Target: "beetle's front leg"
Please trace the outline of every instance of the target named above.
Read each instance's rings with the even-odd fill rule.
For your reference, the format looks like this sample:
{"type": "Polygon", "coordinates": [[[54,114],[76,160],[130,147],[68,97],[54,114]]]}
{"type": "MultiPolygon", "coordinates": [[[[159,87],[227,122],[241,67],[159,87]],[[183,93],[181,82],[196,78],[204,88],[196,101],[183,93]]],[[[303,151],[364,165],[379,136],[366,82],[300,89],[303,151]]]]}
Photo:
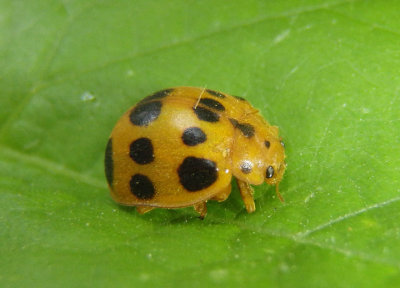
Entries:
{"type": "Polygon", "coordinates": [[[248,213],[251,213],[255,211],[255,204],[253,196],[253,189],[250,185],[249,183],[236,179],[240,192],[242,198],[244,202],[246,209],[248,213]]]}

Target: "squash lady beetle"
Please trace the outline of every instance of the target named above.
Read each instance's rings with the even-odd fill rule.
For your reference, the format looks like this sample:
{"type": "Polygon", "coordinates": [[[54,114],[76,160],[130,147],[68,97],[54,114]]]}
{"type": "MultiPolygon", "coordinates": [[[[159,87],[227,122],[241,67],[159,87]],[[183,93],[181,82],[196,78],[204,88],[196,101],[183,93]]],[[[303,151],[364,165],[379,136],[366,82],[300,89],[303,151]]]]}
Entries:
{"type": "Polygon", "coordinates": [[[278,190],[278,185],[282,178],[286,167],[284,145],[278,134],[278,127],[270,125],[245,99],[208,89],[191,87],[176,87],[163,90],[146,97],[126,112],[119,120],[113,130],[107,144],[105,154],[105,172],[112,198],[121,205],[136,206],[138,213],[144,213],[156,208],[177,208],[193,206],[203,219],[207,212],[206,202],[210,200],[225,201],[231,192],[231,177],[235,177],[248,214],[255,211],[252,185],[259,185],[264,182],[276,185],[276,193],[283,202],[278,190]]]}

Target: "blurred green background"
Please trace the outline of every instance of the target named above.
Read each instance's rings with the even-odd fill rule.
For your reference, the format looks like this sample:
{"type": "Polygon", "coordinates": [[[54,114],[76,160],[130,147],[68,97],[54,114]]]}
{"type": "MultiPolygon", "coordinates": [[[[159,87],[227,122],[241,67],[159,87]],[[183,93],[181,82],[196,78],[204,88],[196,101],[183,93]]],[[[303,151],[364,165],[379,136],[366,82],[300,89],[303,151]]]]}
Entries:
{"type": "Polygon", "coordinates": [[[270,1],[254,0],[222,1],[151,1],[147,0],[105,1],[50,0],[24,1],[0,0],[0,287],[199,287],[227,285],[236,287],[400,287],[400,275],[400,22],[397,1],[340,1],[334,0],[270,1]],[[139,216],[134,209],[117,206],[110,198],[103,171],[103,155],[108,136],[120,115],[142,97],[163,88],[184,85],[205,87],[244,97],[257,107],[271,124],[279,126],[287,147],[288,170],[279,188],[286,201],[283,205],[274,195],[274,188],[266,185],[255,187],[256,213],[247,214],[236,187],[227,202],[207,204],[209,212],[204,222],[198,219],[192,208],[173,210],[157,210],[139,216]]]}

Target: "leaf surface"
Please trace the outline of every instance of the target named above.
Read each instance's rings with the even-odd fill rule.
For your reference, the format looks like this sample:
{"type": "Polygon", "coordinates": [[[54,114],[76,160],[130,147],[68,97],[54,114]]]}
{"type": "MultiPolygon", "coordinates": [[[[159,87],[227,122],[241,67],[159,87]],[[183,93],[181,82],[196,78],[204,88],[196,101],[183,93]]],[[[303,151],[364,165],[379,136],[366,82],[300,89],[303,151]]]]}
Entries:
{"type": "Polygon", "coordinates": [[[49,1],[0,1],[0,224],[0,287],[200,287],[226,285],[232,287],[398,287],[400,280],[400,137],[400,52],[400,23],[396,1],[255,1],[49,1]],[[143,97],[157,90],[175,86],[202,86],[247,98],[273,124],[279,126],[287,148],[288,169],[279,189],[287,201],[282,204],[274,195],[274,188],[263,185],[255,187],[256,213],[247,214],[236,187],[228,200],[222,203],[209,202],[207,218],[201,222],[191,208],[175,210],[155,210],[141,216],[132,208],[120,207],[110,199],[103,171],[103,155],[110,131],[121,114],[143,97]]]}

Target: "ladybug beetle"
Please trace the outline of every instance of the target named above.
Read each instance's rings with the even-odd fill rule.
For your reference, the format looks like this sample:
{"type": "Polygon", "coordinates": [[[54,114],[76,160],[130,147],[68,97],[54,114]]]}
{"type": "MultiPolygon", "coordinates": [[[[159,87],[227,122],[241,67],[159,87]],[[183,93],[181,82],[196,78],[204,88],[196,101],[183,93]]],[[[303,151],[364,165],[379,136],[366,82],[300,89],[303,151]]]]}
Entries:
{"type": "Polygon", "coordinates": [[[193,206],[203,219],[207,212],[206,202],[210,200],[225,201],[231,192],[231,177],[235,177],[248,214],[255,211],[252,185],[259,185],[264,182],[276,185],[276,193],[283,202],[277,189],[286,168],[284,145],[278,134],[278,127],[270,125],[245,99],[208,89],[191,87],[177,87],[159,91],[143,99],[125,113],[116,124],[107,143],[105,154],[105,172],[112,198],[121,205],[136,206],[138,212],[142,214],[156,208],[176,208],[193,206]]]}

